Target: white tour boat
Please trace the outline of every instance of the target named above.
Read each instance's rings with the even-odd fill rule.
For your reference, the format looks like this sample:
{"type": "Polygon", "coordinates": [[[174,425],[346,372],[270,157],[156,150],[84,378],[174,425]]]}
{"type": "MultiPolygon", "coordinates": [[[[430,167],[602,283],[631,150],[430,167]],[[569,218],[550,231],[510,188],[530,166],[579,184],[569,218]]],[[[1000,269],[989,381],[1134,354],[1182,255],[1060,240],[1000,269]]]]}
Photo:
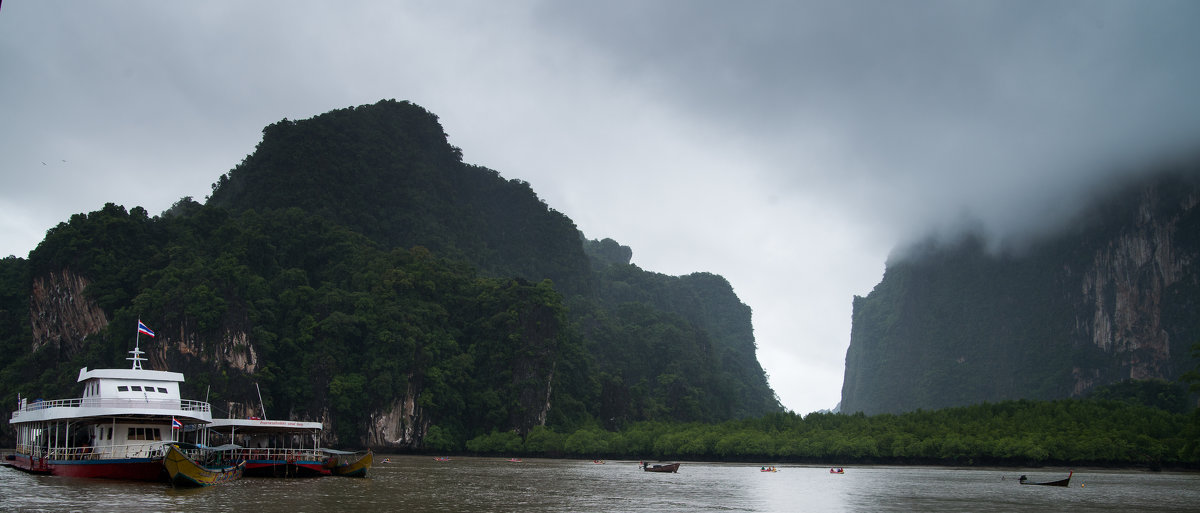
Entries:
{"type": "MultiPolygon", "coordinates": [[[[181,399],[179,385],[185,379],[181,373],[143,369],[141,364],[145,359],[135,343],[131,369],[80,369],[78,380],[83,386],[82,398],[45,400],[19,399],[19,409],[13,412],[10,421],[16,432],[16,451],[8,465],[28,472],[66,476],[145,480],[163,480],[164,443],[174,441],[185,426],[206,425],[212,421],[210,405],[206,402],[181,399]]],[[[154,334],[139,321],[139,333],[154,334]]]]}

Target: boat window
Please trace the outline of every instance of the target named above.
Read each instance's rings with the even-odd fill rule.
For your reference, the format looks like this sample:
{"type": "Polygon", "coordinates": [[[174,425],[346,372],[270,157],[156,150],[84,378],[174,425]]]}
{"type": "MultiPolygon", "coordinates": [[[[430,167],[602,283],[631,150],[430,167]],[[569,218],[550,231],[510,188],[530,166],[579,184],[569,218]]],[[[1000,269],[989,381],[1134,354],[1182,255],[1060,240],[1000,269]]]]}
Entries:
{"type": "Polygon", "coordinates": [[[168,393],[166,389],[161,387],[160,387],[157,389],[159,393],[167,394],[168,393]]]}
{"type": "Polygon", "coordinates": [[[107,440],[112,440],[113,436],[113,429],[114,428],[111,427],[107,428],[107,440]]]}
{"type": "Polygon", "coordinates": [[[128,391],[128,386],[118,386],[118,391],[124,392],[128,391]]]}
{"type": "Polygon", "coordinates": [[[128,435],[128,440],[155,440],[157,441],[162,440],[161,432],[161,428],[136,428],[130,427],[128,435]]]}
{"type": "Polygon", "coordinates": [[[142,391],[142,387],[140,386],[131,386],[132,391],[142,391]]]}

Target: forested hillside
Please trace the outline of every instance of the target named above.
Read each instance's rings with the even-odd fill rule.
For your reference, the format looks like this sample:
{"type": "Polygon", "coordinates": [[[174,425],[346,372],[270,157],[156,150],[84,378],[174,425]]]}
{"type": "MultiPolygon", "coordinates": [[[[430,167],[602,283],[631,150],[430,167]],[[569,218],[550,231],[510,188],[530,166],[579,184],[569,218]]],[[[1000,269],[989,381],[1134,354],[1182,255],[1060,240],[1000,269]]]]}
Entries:
{"type": "Polygon", "coordinates": [[[153,368],[185,372],[184,394],[211,400],[219,415],[261,415],[255,385],[260,386],[267,417],[323,421],[331,438],[345,445],[453,449],[482,434],[507,431],[522,436],[542,425],[563,429],[641,421],[720,421],[782,411],[756,358],[749,311],[722,277],[702,273],[676,278],[643,271],[630,263],[631,250],[611,240],[587,240],[568,219],[539,200],[528,183],[504,179],[495,171],[463,163],[433,114],[407,102],[383,101],[373,105],[335,111],[302,121],[282,121],[267,127],[256,151],[216,182],[205,205],[185,197],[160,216],[111,204],[59,224],[28,257],[0,261],[0,346],[10,354],[0,371],[0,396],[13,405],[16,395],[70,397],[78,393],[74,380],[80,367],[124,367],[138,318],[154,328],[159,336],[142,342],[153,368]]]}
{"type": "Polygon", "coordinates": [[[1200,340],[1200,267],[1200,167],[1194,162],[1109,189],[1066,230],[1015,250],[990,251],[980,235],[968,235],[950,244],[927,241],[890,260],[882,280],[868,296],[854,298],[853,324],[842,396],[842,411],[874,413],[931,409],[1013,399],[1052,399],[1085,396],[1095,387],[1131,379],[1176,379],[1197,364],[1187,349],[1200,340]]]}

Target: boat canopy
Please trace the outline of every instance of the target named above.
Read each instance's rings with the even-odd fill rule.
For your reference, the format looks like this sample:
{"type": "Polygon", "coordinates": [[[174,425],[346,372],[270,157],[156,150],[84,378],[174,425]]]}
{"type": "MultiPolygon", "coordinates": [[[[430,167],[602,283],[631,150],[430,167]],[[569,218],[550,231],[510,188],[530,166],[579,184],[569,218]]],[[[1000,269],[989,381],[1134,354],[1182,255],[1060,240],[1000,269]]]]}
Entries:
{"type": "Polygon", "coordinates": [[[203,444],[199,444],[184,442],[172,442],[170,443],[183,449],[195,449],[213,451],[228,451],[241,449],[244,447],[234,444],[225,444],[213,447],[207,446],[203,444]]]}
{"type": "Polygon", "coordinates": [[[349,455],[360,454],[367,451],[347,451],[334,449],[324,448],[319,449],[321,452],[333,455],[349,455]]]}

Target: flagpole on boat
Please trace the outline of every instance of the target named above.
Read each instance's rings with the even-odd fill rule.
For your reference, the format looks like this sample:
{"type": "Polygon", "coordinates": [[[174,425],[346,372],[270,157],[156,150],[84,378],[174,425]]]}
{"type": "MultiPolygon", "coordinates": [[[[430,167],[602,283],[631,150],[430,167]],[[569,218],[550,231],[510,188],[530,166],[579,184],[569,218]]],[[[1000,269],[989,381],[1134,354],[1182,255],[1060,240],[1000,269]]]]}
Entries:
{"type": "Polygon", "coordinates": [[[135,348],[133,352],[133,357],[129,359],[133,361],[132,369],[137,370],[141,370],[140,357],[139,359],[140,351],[140,336],[142,324],[139,316],[137,328],[135,334],[135,348]]]}

